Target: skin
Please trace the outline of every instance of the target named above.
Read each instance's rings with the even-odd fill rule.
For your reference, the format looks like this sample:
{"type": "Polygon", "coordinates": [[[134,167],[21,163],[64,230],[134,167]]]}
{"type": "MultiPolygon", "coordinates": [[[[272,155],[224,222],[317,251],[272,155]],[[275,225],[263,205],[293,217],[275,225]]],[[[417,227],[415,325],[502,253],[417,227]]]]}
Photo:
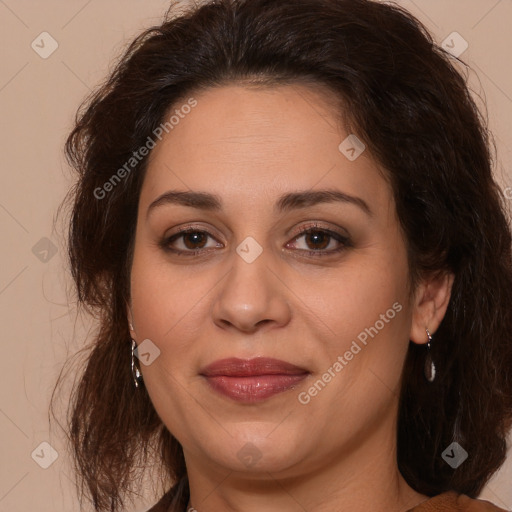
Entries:
{"type": "Polygon", "coordinates": [[[265,512],[404,511],[428,499],[410,488],[397,470],[395,437],[400,376],[409,343],[427,343],[426,327],[433,335],[445,314],[453,278],[449,275],[425,278],[410,294],[406,249],[391,190],[368,150],[351,162],[337,147],[348,135],[337,123],[325,91],[297,84],[263,88],[229,85],[194,94],[197,104],[152,151],[140,198],[131,281],[131,304],[127,306],[137,344],[148,338],[162,351],[152,364],[142,367],[144,383],[159,416],[183,447],[190,483],[192,506],[200,512],[224,511],[265,512]],[[214,392],[199,372],[207,364],[226,357],[252,358],[260,356],[277,358],[307,369],[311,373],[297,387],[255,404],[241,404],[214,392]],[[308,404],[299,403],[298,394],[307,390],[350,348],[352,341],[397,302],[403,307],[308,404]],[[349,202],[329,202],[276,214],[273,207],[280,195],[290,192],[333,189],[365,200],[372,214],[349,202]],[[208,211],[178,204],[165,204],[148,211],[149,204],[170,189],[218,194],[223,204],[222,211],[208,211]],[[319,230],[330,230],[349,237],[350,243],[339,253],[308,255],[306,251],[330,251],[341,246],[334,238],[314,239],[298,232],[309,225],[316,220],[319,230]],[[202,255],[180,256],[165,251],[159,242],[189,225],[212,236],[199,239],[184,235],[168,245],[183,250],[203,249],[202,255]],[[248,235],[258,242],[263,252],[250,264],[235,251],[248,235]],[[260,459],[249,467],[237,455],[247,442],[260,459]]]}

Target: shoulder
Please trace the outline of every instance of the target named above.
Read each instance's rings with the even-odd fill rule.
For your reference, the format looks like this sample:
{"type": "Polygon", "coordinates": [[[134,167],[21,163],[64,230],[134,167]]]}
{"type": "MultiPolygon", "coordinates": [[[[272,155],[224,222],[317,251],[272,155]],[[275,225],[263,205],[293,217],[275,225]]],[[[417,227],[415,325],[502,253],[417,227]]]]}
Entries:
{"type": "Polygon", "coordinates": [[[406,512],[507,512],[506,510],[498,507],[487,501],[477,499],[473,499],[465,495],[452,491],[448,491],[427,500],[406,512]]]}

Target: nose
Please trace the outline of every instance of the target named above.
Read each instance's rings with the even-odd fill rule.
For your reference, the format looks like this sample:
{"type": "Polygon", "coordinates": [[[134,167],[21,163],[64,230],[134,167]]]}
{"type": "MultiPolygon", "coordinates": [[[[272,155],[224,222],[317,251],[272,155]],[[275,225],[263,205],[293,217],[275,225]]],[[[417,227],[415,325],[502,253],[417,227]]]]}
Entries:
{"type": "Polygon", "coordinates": [[[218,286],[212,312],[215,324],[224,329],[236,329],[247,333],[256,331],[263,326],[284,326],[289,322],[291,315],[287,294],[289,291],[276,271],[270,268],[269,259],[264,250],[261,255],[250,263],[235,253],[233,265],[218,286]]]}

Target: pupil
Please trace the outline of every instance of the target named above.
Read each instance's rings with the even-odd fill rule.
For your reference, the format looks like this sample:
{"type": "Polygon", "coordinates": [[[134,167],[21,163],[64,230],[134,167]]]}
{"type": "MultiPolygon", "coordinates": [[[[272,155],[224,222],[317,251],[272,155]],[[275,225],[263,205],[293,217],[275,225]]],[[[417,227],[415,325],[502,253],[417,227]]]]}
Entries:
{"type": "Polygon", "coordinates": [[[308,240],[313,238],[313,245],[320,243],[323,241],[324,242],[321,247],[315,247],[321,249],[325,248],[328,244],[329,243],[325,243],[328,237],[327,237],[325,233],[319,232],[313,232],[308,235],[308,240]]]}
{"type": "Polygon", "coordinates": [[[196,244],[203,242],[200,247],[203,247],[205,243],[205,238],[204,234],[200,233],[189,233],[184,236],[185,245],[190,249],[195,249],[197,248],[196,244]],[[188,240],[193,239],[193,241],[189,245],[188,240]]]}

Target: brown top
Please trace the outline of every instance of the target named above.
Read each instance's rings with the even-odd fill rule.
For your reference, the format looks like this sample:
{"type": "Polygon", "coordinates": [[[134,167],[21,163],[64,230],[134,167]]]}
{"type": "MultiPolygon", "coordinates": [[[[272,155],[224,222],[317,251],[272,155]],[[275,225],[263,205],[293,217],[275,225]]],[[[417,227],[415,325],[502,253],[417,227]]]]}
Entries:
{"type": "MultiPolygon", "coordinates": [[[[423,502],[419,505],[406,512],[510,512],[496,506],[487,501],[470,498],[463,494],[459,494],[453,491],[449,491],[431,498],[423,502]]],[[[168,512],[170,504],[169,493],[166,493],[162,499],[153,507],[148,512],[168,512]]]]}
{"type": "Polygon", "coordinates": [[[453,491],[449,491],[436,496],[425,501],[406,512],[493,512],[508,512],[503,509],[496,506],[487,501],[469,498],[469,497],[463,494],[459,494],[453,491]]]}

